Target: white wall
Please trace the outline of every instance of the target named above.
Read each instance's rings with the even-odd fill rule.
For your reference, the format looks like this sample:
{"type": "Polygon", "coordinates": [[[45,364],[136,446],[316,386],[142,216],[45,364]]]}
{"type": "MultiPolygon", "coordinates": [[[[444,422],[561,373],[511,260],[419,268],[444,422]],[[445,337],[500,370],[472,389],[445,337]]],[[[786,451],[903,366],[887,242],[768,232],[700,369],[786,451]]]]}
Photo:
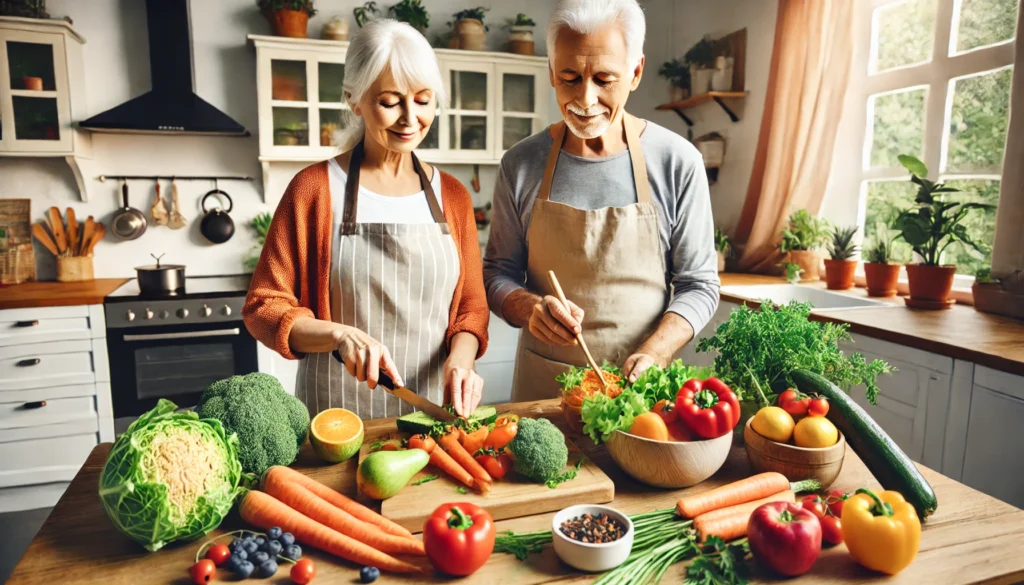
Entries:
{"type": "MultiPolygon", "coordinates": [[[[97,174],[227,174],[259,177],[255,75],[255,50],[247,44],[246,34],[270,34],[269,26],[250,0],[192,1],[194,82],[199,95],[247,127],[254,135],[248,138],[151,136],[94,134],[93,139],[97,174]]],[[[220,184],[234,198],[237,233],[227,244],[211,245],[198,232],[199,200],[213,185],[194,182],[178,183],[183,213],[192,223],[180,232],[153,226],[138,240],[117,243],[110,235],[97,246],[94,269],[97,277],[134,276],[134,266],[152,262],[149,253],[166,254],[163,261],[185,264],[189,275],[236,274],[242,272],[242,261],[253,244],[252,233],[242,225],[259,212],[271,210],[264,204],[260,181],[220,184]]],[[[86,38],[85,63],[89,115],[97,114],[151,89],[144,2],[140,0],[48,0],[47,9],[54,16],[70,15],[77,30],[86,38]]],[[[0,198],[31,197],[36,220],[48,206],[73,207],[80,218],[90,215],[107,224],[120,202],[116,184],[93,182],[93,199],[82,204],[69,167],[60,159],[0,158],[0,198]]],[[[486,20],[492,25],[488,38],[491,49],[499,50],[507,32],[501,29],[504,19],[523,11],[542,24],[550,17],[553,0],[520,0],[514,3],[494,2],[486,20]]],[[[317,0],[318,15],[310,22],[310,35],[318,37],[323,23],[335,15],[344,15],[351,21],[352,8],[363,3],[349,0],[317,0]]],[[[428,36],[443,32],[453,12],[468,6],[460,0],[429,0],[432,22],[428,36]]],[[[130,191],[132,205],[147,211],[152,201],[153,183],[134,182],[130,191]]],[[[490,199],[495,177],[496,167],[480,167],[481,193],[472,193],[477,206],[490,199]]],[[[300,166],[276,166],[269,189],[280,191],[300,166]]],[[[37,246],[38,278],[52,280],[54,273],[52,256],[37,246]]],[[[473,168],[465,165],[442,166],[469,186],[473,168]]],[[[538,42],[538,52],[543,52],[543,42],[538,42]]]]}

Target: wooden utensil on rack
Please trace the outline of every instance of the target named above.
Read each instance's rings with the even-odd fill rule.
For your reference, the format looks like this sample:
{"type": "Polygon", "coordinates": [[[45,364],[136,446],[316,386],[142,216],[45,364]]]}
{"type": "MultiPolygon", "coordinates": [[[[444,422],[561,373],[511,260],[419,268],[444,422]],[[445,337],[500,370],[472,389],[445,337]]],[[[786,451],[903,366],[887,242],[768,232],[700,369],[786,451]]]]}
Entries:
{"type": "Polygon", "coordinates": [[[67,250],[68,246],[67,237],[59,209],[55,207],[51,207],[48,211],[50,226],[58,251],[62,256],[67,250]]]}
{"type": "Polygon", "coordinates": [[[56,244],[50,234],[42,223],[37,223],[32,225],[31,230],[34,237],[49,251],[56,256],[59,255],[56,244]]]}
{"type": "MultiPolygon", "coordinates": [[[[583,351],[590,366],[595,372],[599,378],[604,389],[608,389],[608,383],[604,377],[602,368],[598,365],[590,352],[582,335],[582,331],[574,335],[583,351]]],[[[571,313],[568,301],[554,272],[548,271],[549,280],[559,300],[562,304],[566,311],[571,313]]]]}
{"type": "Polygon", "coordinates": [[[78,254],[79,236],[79,225],[73,208],[68,207],[66,211],[67,233],[70,250],[70,254],[73,256],[78,254]]]}

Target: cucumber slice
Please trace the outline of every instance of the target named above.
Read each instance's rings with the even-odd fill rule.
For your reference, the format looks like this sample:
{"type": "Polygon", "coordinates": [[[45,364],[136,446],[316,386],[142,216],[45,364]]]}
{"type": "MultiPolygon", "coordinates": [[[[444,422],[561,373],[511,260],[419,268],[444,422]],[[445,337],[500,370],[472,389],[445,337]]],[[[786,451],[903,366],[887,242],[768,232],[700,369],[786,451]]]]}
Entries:
{"type": "MultiPolygon", "coordinates": [[[[397,426],[399,431],[406,432],[413,434],[429,433],[434,424],[437,422],[433,417],[421,411],[418,411],[401,417],[397,419],[397,426]]],[[[497,418],[497,410],[492,406],[480,406],[469,417],[469,421],[477,421],[485,425],[493,423],[497,418]]]]}

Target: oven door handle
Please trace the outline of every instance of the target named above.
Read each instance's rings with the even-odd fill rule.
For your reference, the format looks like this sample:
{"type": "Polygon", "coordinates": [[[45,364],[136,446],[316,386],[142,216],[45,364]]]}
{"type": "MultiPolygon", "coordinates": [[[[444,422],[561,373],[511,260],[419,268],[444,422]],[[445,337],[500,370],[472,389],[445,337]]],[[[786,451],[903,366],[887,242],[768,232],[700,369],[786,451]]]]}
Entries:
{"type": "Polygon", "coordinates": [[[122,337],[125,342],[140,341],[147,341],[197,338],[227,336],[236,336],[241,334],[240,328],[233,328],[231,329],[224,329],[204,331],[184,332],[149,334],[127,334],[122,337]]]}

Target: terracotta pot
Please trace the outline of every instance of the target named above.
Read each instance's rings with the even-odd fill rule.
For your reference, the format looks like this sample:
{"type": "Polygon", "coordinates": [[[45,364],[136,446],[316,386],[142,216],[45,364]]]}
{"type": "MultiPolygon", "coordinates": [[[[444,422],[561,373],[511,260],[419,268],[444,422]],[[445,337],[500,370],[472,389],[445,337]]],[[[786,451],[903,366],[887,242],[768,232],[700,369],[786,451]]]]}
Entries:
{"type": "Polygon", "coordinates": [[[23,86],[25,90],[38,91],[43,91],[43,79],[40,77],[23,77],[22,80],[23,86]]]}
{"type": "Polygon", "coordinates": [[[309,14],[304,10],[281,9],[273,12],[269,18],[271,24],[275,35],[284,37],[297,38],[307,38],[307,33],[309,14]]]}
{"type": "Polygon", "coordinates": [[[789,252],[788,262],[799,265],[803,271],[800,278],[801,281],[816,281],[820,280],[821,253],[811,250],[794,250],[789,252]]]}
{"type": "Polygon", "coordinates": [[[463,50],[474,50],[481,51],[486,49],[486,39],[485,28],[481,20],[464,18],[458,21],[455,25],[454,29],[459,41],[459,48],[463,50]]]}
{"type": "Polygon", "coordinates": [[[897,295],[897,283],[901,265],[889,263],[865,263],[864,268],[867,286],[867,292],[869,296],[876,297],[889,297],[897,295]]]}
{"type": "Polygon", "coordinates": [[[826,277],[827,288],[833,290],[846,290],[852,288],[854,283],[854,277],[857,264],[857,260],[843,260],[825,259],[826,277]]]}
{"type": "Polygon", "coordinates": [[[510,26],[509,43],[509,53],[532,56],[535,52],[534,37],[532,28],[524,26],[510,26]]]}
{"type": "Polygon", "coordinates": [[[928,266],[920,264],[907,264],[907,269],[910,298],[917,300],[944,303],[948,300],[953,284],[954,277],[956,273],[956,266],[952,265],[942,266],[928,266]]]}

